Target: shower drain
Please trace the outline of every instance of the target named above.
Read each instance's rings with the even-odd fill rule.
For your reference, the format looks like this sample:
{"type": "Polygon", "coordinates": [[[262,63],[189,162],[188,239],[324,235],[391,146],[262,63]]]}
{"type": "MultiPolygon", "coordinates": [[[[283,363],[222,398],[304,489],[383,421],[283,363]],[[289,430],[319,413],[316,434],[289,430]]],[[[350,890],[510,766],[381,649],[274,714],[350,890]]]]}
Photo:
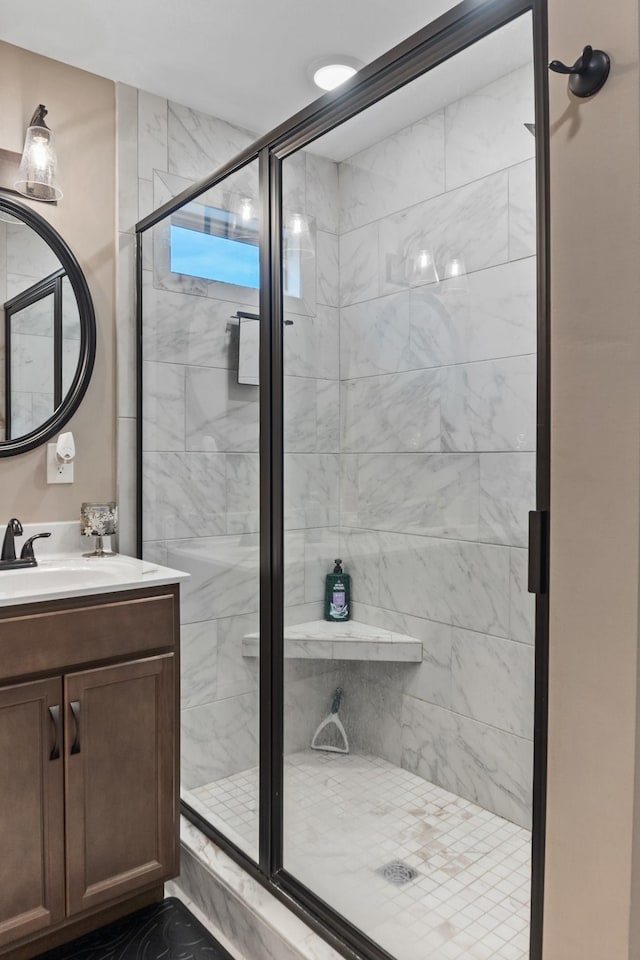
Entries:
{"type": "Polygon", "coordinates": [[[402,885],[412,880],[418,876],[418,871],[412,867],[400,861],[393,861],[375,870],[388,881],[396,885],[402,885]]]}

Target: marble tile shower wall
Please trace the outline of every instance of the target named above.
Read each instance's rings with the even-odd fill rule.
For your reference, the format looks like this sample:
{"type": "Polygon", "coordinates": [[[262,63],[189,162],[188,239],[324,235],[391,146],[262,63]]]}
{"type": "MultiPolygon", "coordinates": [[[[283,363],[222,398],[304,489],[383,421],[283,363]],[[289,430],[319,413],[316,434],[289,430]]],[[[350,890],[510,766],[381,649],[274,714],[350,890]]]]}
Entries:
{"type": "Polygon", "coordinates": [[[533,694],[533,607],[525,587],[527,511],[535,505],[535,442],[536,312],[534,140],[523,124],[533,116],[533,74],[527,65],[356,155],[339,166],[340,212],[340,281],[341,551],[354,578],[355,618],[422,638],[425,658],[420,666],[352,665],[341,679],[347,693],[345,709],[355,743],[523,825],[530,818],[533,694]],[[463,260],[468,274],[422,285],[412,266],[423,249],[433,254],[440,278],[453,258],[463,260]]]}
{"type": "MultiPolygon", "coordinates": [[[[236,309],[256,309],[257,295],[245,288],[230,292],[221,285],[169,273],[165,230],[157,229],[144,246],[144,370],[145,419],[143,427],[144,556],[190,572],[192,578],[182,589],[182,718],[183,786],[198,786],[258,763],[257,662],[241,654],[242,637],[258,629],[258,387],[237,383],[237,328],[228,322],[236,309]]],[[[316,226],[317,268],[305,273],[302,299],[287,299],[288,318],[295,322],[286,328],[286,393],[289,416],[286,427],[287,516],[287,619],[295,623],[320,616],[325,554],[335,555],[338,542],[339,356],[326,347],[338,330],[337,166],[329,161],[301,154],[288,166],[285,209],[308,213],[316,226]]],[[[133,228],[135,221],[236,154],[254,139],[251,132],[123,85],[118,88],[121,252],[120,277],[120,405],[119,494],[123,524],[120,549],[133,548],[133,478],[126,465],[135,463],[135,415],[133,369],[133,228]]],[[[286,663],[289,748],[296,750],[309,744],[315,715],[323,711],[332,683],[333,664],[286,663]]],[[[257,197],[256,167],[245,176],[251,194],[257,197]]]]}
{"type": "MultiPolygon", "coordinates": [[[[422,665],[286,663],[287,732],[290,750],[305,747],[336,683],[346,688],[345,715],[354,747],[370,750],[521,824],[529,819],[533,650],[532,605],[526,591],[525,520],[533,499],[535,304],[533,140],[522,124],[533,115],[531,72],[526,67],[340,164],[302,153],[285,162],[285,209],[305,211],[314,223],[316,273],[300,304],[286,304],[294,324],[285,328],[287,611],[289,622],[319,618],[326,560],[342,553],[354,576],[357,620],[404,631],[423,640],[422,665]],[[441,276],[447,258],[465,258],[466,287],[454,279],[422,286],[404,270],[407,258],[423,247],[435,252],[441,276]]],[[[257,763],[256,663],[240,657],[240,638],[257,626],[257,388],[236,385],[234,344],[227,326],[231,303],[164,285],[147,251],[145,283],[154,328],[147,330],[145,464],[155,503],[146,505],[145,554],[192,572],[183,610],[183,735],[185,786],[196,786],[257,763]],[[215,431],[216,450],[201,440],[215,431]]],[[[254,138],[229,124],[122,85],[118,86],[120,215],[119,330],[119,497],[123,522],[121,550],[133,550],[135,427],[133,280],[133,224],[163,200],[223,162],[254,138]]]]}

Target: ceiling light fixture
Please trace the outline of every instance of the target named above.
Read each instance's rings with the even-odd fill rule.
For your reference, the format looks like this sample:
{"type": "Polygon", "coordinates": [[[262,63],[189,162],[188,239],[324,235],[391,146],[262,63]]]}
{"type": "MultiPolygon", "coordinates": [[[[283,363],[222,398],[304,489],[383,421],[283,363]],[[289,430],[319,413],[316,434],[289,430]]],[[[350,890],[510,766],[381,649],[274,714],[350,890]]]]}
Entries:
{"type": "Polygon", "coordinates": [[[336,88],[349,79],[363,66],[362,62],[353,57],[342,55],[330,55],[315,61],[310,65],[309,74],[315,85],[324,91],[330,91],[336,88]]]}

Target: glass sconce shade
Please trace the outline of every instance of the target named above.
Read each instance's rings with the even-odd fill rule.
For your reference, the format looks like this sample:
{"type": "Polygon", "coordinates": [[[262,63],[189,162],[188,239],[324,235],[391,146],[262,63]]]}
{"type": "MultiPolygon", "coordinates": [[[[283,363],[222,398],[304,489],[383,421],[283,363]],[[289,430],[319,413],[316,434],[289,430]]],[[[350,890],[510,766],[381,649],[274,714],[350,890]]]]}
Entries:
{"type": "Polygon", "coordinates": [[[410,267],[410,283],[417,285],[422,284],[437,283],[439,279],[434,257],[431,251],[426,248],[420,248],[414,255],[411,260],[410,267]]]}
{"type": "Polygon", "coordinates": [[[467,273],[464,259],[460,257],[452,257],[446,261],[444,269],[443,279],[448,282],[449,289],[458,290],[466,290],[468,287],[467,273]]]}
{"type": "Polygon", "coordinates": [[[285,255],[295,254],[302,259],[307,259],[315,257],[315,251],[308,220],[304,214],[296,212],[285,217],[285,227],[284,231],[285,249],[285,255]]]}
{"type": "Polygon", "coordinates": [[[57,185],[57,160],[53,142],[53,134],[44,121],[47,111],[43,105],[39,105],[33,116],[26,133],[24,149],[15,186],[17,192],[29,198],[49,202],[61,199],[62,192],[57,185]]]}
{"type": "Polygon", "coordinates": [[[233,227],[233,232],[234,239],[256,239],[259,231],[258,209],[255,200],[251,197],[246,195],[240,196],[234,196],[232,195],[229,202],[229,209],[231,216],[231,223],[233,227]]]}

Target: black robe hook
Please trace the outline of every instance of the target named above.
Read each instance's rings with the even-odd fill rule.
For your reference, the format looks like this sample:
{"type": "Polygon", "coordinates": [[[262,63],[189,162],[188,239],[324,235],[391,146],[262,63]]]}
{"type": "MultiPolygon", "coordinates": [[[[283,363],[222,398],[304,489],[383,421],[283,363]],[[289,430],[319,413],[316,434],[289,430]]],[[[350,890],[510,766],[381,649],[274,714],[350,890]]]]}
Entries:
{"type": "Polygon", "coordinates": [[[592,96],[600,90],[608,78],[610,70],[610,58],[604,51],[597,49],[595,50],[588,44],[584,49],[582,54],[571,67],[557,60],[552,61],[548,66],[551,71],[562,74],[569,75],[569,89],[576,97],[583,98],[592,96]]]}

